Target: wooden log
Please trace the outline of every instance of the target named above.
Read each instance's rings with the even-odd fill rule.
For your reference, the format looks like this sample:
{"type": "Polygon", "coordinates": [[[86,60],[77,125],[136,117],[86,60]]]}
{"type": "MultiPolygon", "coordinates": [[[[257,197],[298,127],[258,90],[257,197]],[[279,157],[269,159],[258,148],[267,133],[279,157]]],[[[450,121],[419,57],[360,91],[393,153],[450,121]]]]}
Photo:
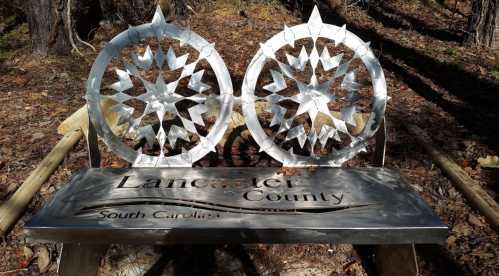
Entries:
{"type": "MultiPolygon", "coordinates": [[[[65,156],[84,135],[87,135],[88,129],[88,115],[87,106],[85,105],[65,120],[61,124],[58,128],[58,133],[63,134],[63,137],[16,191],[12,197],[0,206],[0,236],[4,236],[17,221],[20,218],[28,204],[44,182],[49,178],[64,158],[65,156]]],[[[108,124],[113,132],[118,133],[121,129],[117,126],[118,118],[117,113],[110,111],[110,107],[116,103],[111,100],[105,98],[101,103],[102,112],[108,124]]]]}
{"type": "MultiPolygon", "coordinates": [[[[61,123],[57,129],[58,133],[63,135],[72,130],[77,129],[83,129],[85,136],[88,129],[88,114],[87,105],[84,105],[61,123]]],[[[101,100],[101,107],[102,113],[107,123],[112,129],[115,134],[118,129],[117,127],[118,117],[117,113],[110,111],[112,106],[116,104],[113,100],[105,98],[101,100]]]]}
{"type": "Polygon", "coordinates": [[[431,139],[423,130],[416,126],[412,125],[408,125],[407,127],[409,131],[432,158],[434,161],[451,180],[457,189],[461,191],[471,204],[474,207],[484,216],[495,230],[499,232],[499,204],[482,188],[478,182],[474,180],[458,165],[447,155],[432,145],[431,139]]]}
{"type": "Polygon", "coordinates": [[[64,135],[69,132],[75,129],[80,129],[83,121],[85,121],[83,124],[86,125],[89,123],[85,120],[87,120],[88,117],[87,106],[85,105],[79,109],[70,116],[65,119],[59,126],[57,129],[58,134],[64,135]]]}
{"type": "Polygon", "coordinates": [[[17,190],[12,197],[0,206],[0,236],[4,236],[17,221],[20,217],[36,192],[40,189],[41,185],[46,181],[62,161],[66,155],[82,137],[82,132],[79,128],[66,133],[63,137],[24,182],[17,190]]]}

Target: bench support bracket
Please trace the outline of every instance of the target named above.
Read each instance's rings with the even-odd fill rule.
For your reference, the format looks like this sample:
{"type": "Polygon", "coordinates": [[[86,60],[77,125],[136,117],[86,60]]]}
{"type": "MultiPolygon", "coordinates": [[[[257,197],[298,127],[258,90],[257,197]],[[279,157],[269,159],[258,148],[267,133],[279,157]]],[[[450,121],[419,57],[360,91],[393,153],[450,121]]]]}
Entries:
{"type": "Polygon", "coordinates": [[[64,243],[60,257],[58,271],[58,275],[63,276],[97,276],[101,258],[107,249],[108,245],[92,244],[78,244],[64,243]]]}
{"type": "Polygon", "coordinates": [[[416,276],[419,274],[419,271],[417,263],[417,259],[414,244],[402,245],[377,245],[375,248],[375,258],[377,274],[380,276],[395,276],[399,275],[416,276]]]}

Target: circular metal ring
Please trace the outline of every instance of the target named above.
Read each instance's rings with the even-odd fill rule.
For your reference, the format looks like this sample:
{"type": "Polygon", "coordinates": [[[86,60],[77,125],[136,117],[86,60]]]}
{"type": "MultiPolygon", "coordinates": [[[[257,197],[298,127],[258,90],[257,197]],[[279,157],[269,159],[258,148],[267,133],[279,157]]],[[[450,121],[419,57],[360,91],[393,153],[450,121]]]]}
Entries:
{"type": "MultiPolygon", "coordinates": [[[[347,30],[345,26],[341,27],[322,23],[318,10],[315,8],[308,23],[290,27],[285,26],[284,30],[275,35],[263,44],[252,60],[247,70],[243,81],[241,98],[243,111],[249,131],[262,150],[286,166],[326,166],[337,167],[352,158],[367,146],[367,140],[374,135],[384,118],[387,98],[387,89],[383,71],[377,59],[369,48],[369,44],[347,30]],[[360,134],[346,147],[336,150],[325,156],[306,156],[287,151],[274,142],[272,138],[267,135],[259,121],[254,102],[259,98],[255,94],[255,90],[259,76],[267,61],[272,60],[278,62],[274,54],[286,45],[294,46],[294,41],[305,38],[314,39],[314,49],[317,38],[324,38],[335,41],[335,45],[343,44],[354,52],[356,57],[360,58],[365,66],[370,76],[373,89],[372,109],[369,118],[360,134]]],[[[286,65],[278,64],[286,76],[286,65]]]]}
{"type": "Polygon", "coordinates": [[[166,23],[160,10],[158,8],[152,23],[144,24],[136,27],[132,27],[113,38],[99,54],[91,69],[87,83],[86,96],[90,118],[99,136],[103,138],[104,142],[115,154],[138,167],[161,167],[190,166],[211,151],[215,151],[215,146],[223,136],[228,124],[232,110],[233,102],[233,88],[229,73],[221,57],[214,48],[213,44],[208,43],[205,39],[188,29],[166,23]],[[210,65],[215,74],[220,92],[218,99],[220,106],[219,116],[205,137],[199,135],[200,139],[199,143],[186,152],[171,156],[151,156],[136,151],[125,144],[120,137],[116,136],[110,128],[105,119],[100,105],[101,99],[100,89],[103,75],[108,65],[113,58],[117,57],[122,49],[144,39],[154,37],[160,38],[165,37],[173,38],[180,41],[181,45],[186,44],[199,52],[210,65]]]}

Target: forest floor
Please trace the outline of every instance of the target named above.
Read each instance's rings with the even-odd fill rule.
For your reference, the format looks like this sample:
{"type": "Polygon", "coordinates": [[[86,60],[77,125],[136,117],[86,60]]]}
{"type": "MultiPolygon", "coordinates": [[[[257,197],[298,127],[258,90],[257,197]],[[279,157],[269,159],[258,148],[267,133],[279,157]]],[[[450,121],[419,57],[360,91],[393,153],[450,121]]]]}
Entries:
{"type": "MultiPolygon", "coordinates": [[[[499,154],[499,54],[490,50],[461,46],[469,7],[462,7],[457,14],[431,1],[386,0],[378,7],[353,6],[332,13],[325,3],[320,7],[324,22],[338,25],[347,24],[347,28],[371,44],[384,68],[390,99],[386,113],[389,133],[386,167],[397,168],[450,228],[449,237],[444,245],[420,245],[416,246],[422,275],[499,275],[499,236],[486,221],[455,188],[406,130],[406,124],[416,124],[432,135],[435,144],[450,154],[497,201],[499,189],[499,169],[482,169],[476,160],[480,157],[499,154]]],[[[96,54],[88,50],[83,51],[86,56],[42,57],[30,54],[29,37],[25,24],[0,38],[0,179],[0,202],[5,201],[60,139],[55,129],[61,122],[84,104],[85,81],[96,54]]],[[[132,263],[134,267],[153,264],[158,260],[172,260],[164,271],[199,273],[216,271],[220,274],[273,275],[277,274],[344,275],[366,275],[369,271],[351,245],[256,245],[239,247],[223,246],[148,248],[112,246],[102,264],[101,271],[128,271],[119,261],[132,263]]],[[[245,71],[259,44],[281,30],[284,23],[290,26],[307,20],[309,11],[305,11],[303,16],[291,12],[279,4],[255,4],[239,7],[221,5],[208,8],[175,23],[190,27],[209,41],[215,43],[231,74],[237,96],[245,71]]],[[[23,229],[24,223],[79,169],[86,166],[86,151],[82,140],[36,195],[22,218],[3,240],[0,249],[0,275],[38,274],[42,271],[49,276],[55,273],[59,245],[27,241],[23,229]]],[[[99,49],[121,29],[115,26],[102,25],[91,42],[99,49]]],[[[197,165],[203,166],[225,164],[222,148],[217,147],[219,156],[213,154],[197,165]]],[[[125,163],[105,152],[102,161],[105,167],[124,167],[125,163]]],[[[269,162],[256,158],[243,159],[246,166],[266,166],[269,162]]],[[[247,151],[254,154],[258,149],[254,141],[248,141],[247,151]]]]}

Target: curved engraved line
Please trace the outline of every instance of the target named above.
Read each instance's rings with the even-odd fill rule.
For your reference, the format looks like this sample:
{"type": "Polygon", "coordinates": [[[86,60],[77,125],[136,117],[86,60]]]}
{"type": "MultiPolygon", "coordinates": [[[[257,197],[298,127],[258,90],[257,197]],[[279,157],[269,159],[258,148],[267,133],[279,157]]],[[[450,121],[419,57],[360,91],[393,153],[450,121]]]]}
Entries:
{"type": "MultiPolygon", "coordinates": [[[[275,214],[280,214],[295,215],[311,213],[324,213],[338,211],[348,209],[370,206],[375,204],[364,204],[336,207],[326,207],[304,208],[283,209],[281,208],[259,208],[237,207],[227,205],[191,200],[182,200],[170,198],[160,199],[145,197],[140,197],[136,199],[149,199],[151,200],[132,201],[128,201],[106,204],[106,203],[90,206],[83,207],[76,215],[103,208],[107,208],[116,206],[133,205],[164,205],[181,206],[216,211],[247,214],[262,214],[266,215],[275,214]]],[[[124,200],[129,200],[128,198],[124,198],[124,200]]]]}

